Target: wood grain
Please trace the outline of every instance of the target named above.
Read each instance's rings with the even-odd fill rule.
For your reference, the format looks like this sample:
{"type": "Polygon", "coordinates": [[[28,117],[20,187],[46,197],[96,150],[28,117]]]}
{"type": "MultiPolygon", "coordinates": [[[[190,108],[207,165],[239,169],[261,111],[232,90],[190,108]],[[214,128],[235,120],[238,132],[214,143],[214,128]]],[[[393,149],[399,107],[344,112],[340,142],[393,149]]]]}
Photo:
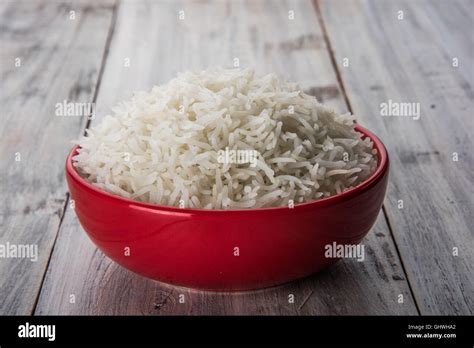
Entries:
{"type": "MultiPolygon", "coordinates": [[[[148,89],[154,84],[166,82],[179,71],[187,69],[201,69],[212,65],[232,66],[234,58],[239,58],[241,66],[254,66],[261,73],[274,71],[301,84],[302,88],[316,95],[326,103],[343,111],[347,110],[314,9],[310,1],[237,1],[229,2],[125,1],[120,4],[116,27],[97,99],[98,116],[93,125],[118,101],[131,96],[132,91],[148,89]],[[184,10],[185,20],[179,21],[179,10],[184,10]],[[294,11],[296,20],[289,20],[289,11],[294,11]],[[126,61],[131,62],[129,67],[123,66],[126,61]]],[[[162,284],[133,274],[107,259],[88,239],[78,222],[73,210],[67,208],[36,310],[36,314],[259,314],[418,314],[414,303],[384,216],[380,215],[376,225],[364,242],[367,250],[365,263],[346,260],[315,276],[278,287],[259,291],[230,294],[201,292],[162,284]],[[404,303],[398,303],[400,293],[404,298],[404,303]],[[290,303],[291,294],[295,296],[294,303],[290,303]],[[180,303],[180,295],[184,296],[184,303],[180,303]]]]}
{"type": "Polygon", "coordinates": [[[474,57],[472,31],[474,27],[474,4],[470,1],[324,1],[320,2],[322,15],[347,94],[355,112],[367,127],[374,130],[387,145],[391,158],[391,177],[385,207],[417,302],[422,314],[472,314],[474,309],[474,255],[472,251],[474,236],[472,231],[474,198],[473,181],[474,166],[472,140],[474,95],[473,91],[474,57]],[[417,121],[409,117],[381,117],[380,105],[390,99],[395,102],[415,102],[421,105],[421,118],[417,121]],[[342,64],[344,57],[349,58],[350,66],[345,68],[342,64]],[[459,61],[459,68],[452,65],[455,56],[459,61]],[[453,152],[458,153],[459,161],[453,161],[453,152]],[[404,19],[398,19],[399,11],[403,11],[404,19]],[[403,200],[403,208],[399,208],[399,200],[403,200]],[[454,248],[459,249],[457,257],[454,248]]]}
{"type": "Polygon", "coordinates": [[[92,2],[76,2],[72,5],[61,1],[0,1],[1,82],[0,99],[2,121],[0,125],[0,170],[2,174],[0,189],[0,245],[17,244],[36,245],[38,249],[38,259],[34,262],[26,258],[0,258],[0,314],[28,314],[32,313],[65,207],[67,195],[64,177],[64,159],[71,145],[71,140],[79,135],[87,120],[83,117],[59,117],[55,115],[55,104],[63,101],[76,102],[91,101],[97,81],[112,12],[106,1],[99,7],[90,7],[92,2]],[[69,10],[75,10],[76,20],[69,20],[69,10]]]}

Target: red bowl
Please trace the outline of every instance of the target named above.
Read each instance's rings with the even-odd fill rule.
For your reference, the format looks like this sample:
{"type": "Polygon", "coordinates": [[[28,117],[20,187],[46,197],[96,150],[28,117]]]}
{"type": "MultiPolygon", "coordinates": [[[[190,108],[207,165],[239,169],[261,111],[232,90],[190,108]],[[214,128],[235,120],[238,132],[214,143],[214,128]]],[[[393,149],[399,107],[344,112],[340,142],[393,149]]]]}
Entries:
{"type": "Polygon", "coordinates": [[[373,141],[378,153],[378,165],[376,171],[366,180],[355,187],[337,195],[311,202],[297,204],[292,208],[286,207],[233,210],[213,210],[178,208],[138,202],[108,193],[90,184],[79,175],[72,164],[72,159],[79,146],[73,148],[66,161],[66,176],[71,195],[75,202],[75,210],[82,225],[94,243],[110,258],[130,270],[152,279],[183,286],[211,290],[245,290],[272,286],[312,274],[337,261],[337,258],[325,258],[325,246],[334,242],[338,244],[358,244],[374,224],[383,203],[388,179],[389,159],[383,143],[373,134],[358,125],[357,130],[373,141]]]}

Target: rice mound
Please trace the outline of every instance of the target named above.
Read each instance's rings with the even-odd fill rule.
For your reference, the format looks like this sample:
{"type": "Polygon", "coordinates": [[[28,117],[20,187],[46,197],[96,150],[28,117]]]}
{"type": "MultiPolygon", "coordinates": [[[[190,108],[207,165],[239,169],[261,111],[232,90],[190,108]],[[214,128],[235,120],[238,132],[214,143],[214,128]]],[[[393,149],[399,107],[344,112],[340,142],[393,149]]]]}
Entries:
{"type": "Polygon", "coordinates": [[[178,207],[214,209],[238,209],[282,206],[315,200],[340,193],[362,182],[373,173],[377,165],[377,156],[372,142],[354,129],[355,117],[349,114],[339,115],[299,89],[297,85],[280,80],[274,73],[257,77],[252,69],[219,69],[196,72],[184,72],[165,85],[153,87],[150,92],[137,92],[130,101],[125,101],[113,109],[114,116],[107,115],[79,141],[80,148],[73,161],[82,177],[94,185],[110,193],[138,201],[178,207]]]}

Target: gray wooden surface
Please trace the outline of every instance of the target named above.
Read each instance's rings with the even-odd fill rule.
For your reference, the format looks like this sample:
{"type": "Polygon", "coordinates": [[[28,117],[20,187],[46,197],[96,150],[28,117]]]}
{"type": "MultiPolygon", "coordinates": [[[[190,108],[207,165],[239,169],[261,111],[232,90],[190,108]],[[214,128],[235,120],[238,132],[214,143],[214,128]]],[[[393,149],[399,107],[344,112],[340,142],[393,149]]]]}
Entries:
{"type": "Polygon", "coordinates": [[[30,1],[8,1],[0,0],[0,13],[1,87],[0,94],[1,116],[0,137],[1,141],[0,152],[1,193],[0,208],[0,243],[23,244],[36,244],[38,248],[38,259],[35,263],[28,259],[0,258],[0,313],[19,314],[28,314],[33,312],[64,212],[67,196],[67,189],[64,176],[64,160],[72,139],[78,137],[85,125],[85,118],[62,118],[55,116],[55,104],[64,100],[90,101],[96,88],[107,36],[112,18],[112,9],[104,4],[100,7],[92,8],[85,2],[75,4],[75,10],[80,19],[70,21],[67,6],[57,1],[40,2],[30,1]]]}
{"type": "Polygon", "coordinates": [[[322,16],[332,43],[336,62],[342,62],[344,57],[349,57],[350,67],[340,69],[346,92],[350,97],[354,113],[383,139],[391,154],[391,176],[385,207],[391,228],[406,268],[408,277],[421,312],[428,314],[471,314],[474,309],[474,260],[473,215],[474,197],[473,186],[474,172],[472,132],[474,128],[473,117],[474,47],[468,33],[462,30],[462,23],[473,29],[474,2],[470,2],[470,12],[466,1],[436,2],[428,0],[416,1],[349,2],[337,0],[321,2],[322,16]],[[388,99],[420,103],[421,115],[419,121],[408,118],[378,118],[380,104],[388,99]],[[452,67],[455,56],[459,60],[460,67],[452,67]],[[354,40],[362,37],[364,44],[356,45],[354,40]],[[398,11],[404,11],[403,20],[398,19],[398,11]],[[458,162],[453,161],[453,152],[458,153],[458,162]],[[398,208],[398,200],[403,200],[403,209],[398,208]],[[453,255],[453,248],[458,248],[459,256],[453,255]],[[337,16],[333,10],[334,5],[339,9],[337,16]],[[445,34],[452,31],[452,39],[445,34]],[[368,15],[356,16],[361,11],[368,15]]]}
{"type": "Polygon", "coordinates": [[[0,259],[0,314],[308,314],[473,314],[473,241],[472,224],[473,190],[472,130],[474,45],[472,37],[474,5],[472,1],[331,1],[143,1],[72,2],[54,1],[0,1],[1,105],[1,162],[0,243],[38,243],[39,260],[0,259]],[[365,262],[345,260],[313,276],[274,288],[241,293],[211,293],[169,286],[136,275],[107,259],[86,236],[70,204],[64,180],[63,164],[71,142],[102,117],[119,100],[129,98],[132,92],[165,82],[184,69],[201,69],[212,65],[231,66],[237,57],[242,67],[253,66],[261,73],[274,72],[299,83],[302,88],[342,112],[352,110],[364,126],[375,131],[388,146],[392,162],[390,184],[384,207],[371,233],[363,240],[367,253],[365,262]],[[97,118],[90,123],[84,118],[61,118],[54,115],[54,105],[66,99],[73,102],[97,101],[97,118]],[[421,103],[421,120],[381,117],[379,104],[388,100],[421,103]],[[17,56],[22,58],[22,67],[14,67],[17,56]],[[452,67],[453,57],[459,58],[459,67],[452,67]],[[15,153],[21,152],[22,161],[15,162],[15,153]],[[452,161],[452,152],[460,154],[457,162],[452,161]],[[76,18],[71,21],[69,11],[75,11],[76,18]],[[349,58],[349,66],[343,66],[344,58],[349,58]],[[453,248],[458,248],[459,256],[453,256],[453,248]],[[184,20],[179,19],[179,11],[184,11],[184,20]],[[403,209],[398,208],[399,200],[403,200],[403,209]],[[403,11],[403,21],[396,18],[403,11]]]}

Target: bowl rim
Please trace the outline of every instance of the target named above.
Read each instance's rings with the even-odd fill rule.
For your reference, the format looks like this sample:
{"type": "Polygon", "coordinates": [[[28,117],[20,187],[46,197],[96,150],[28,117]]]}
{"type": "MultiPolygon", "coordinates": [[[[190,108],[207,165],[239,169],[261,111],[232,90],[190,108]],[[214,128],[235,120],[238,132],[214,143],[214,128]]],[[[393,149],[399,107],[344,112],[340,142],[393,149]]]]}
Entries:
{"type": "Polygon", "coordinates": [[[93,185],[80,176],[73,165],[72,157],[75,156],[80,145],[75,144],[67,156],[66,165],[66,174],[80,186],[92,193],[114,200],[118,203],[126,204],[148,209],[178,213],[184,213],[207,214],[211,215],[218,214],[247,214],[253,212],[280,212],[296,210],[309,209],[320,207],[325,207],[340,202],[361,194],[376,184],[384,175],[388,171],[389,163],[388,153],[384,144],[376,135],[356,123],[355,130],[363,134],[363,138],[368,137],[372,140],[377,151],[378,161],[376,170],[365,180],[354,187],[335,195],[319,199],[301,203],[295,203],[293,208],[289,208],[287,205],[275,207],[232,209],[215,209],[193,208],[182,208],[151,203],[142,202],[116,195],[103,190],[93,185]]]}

